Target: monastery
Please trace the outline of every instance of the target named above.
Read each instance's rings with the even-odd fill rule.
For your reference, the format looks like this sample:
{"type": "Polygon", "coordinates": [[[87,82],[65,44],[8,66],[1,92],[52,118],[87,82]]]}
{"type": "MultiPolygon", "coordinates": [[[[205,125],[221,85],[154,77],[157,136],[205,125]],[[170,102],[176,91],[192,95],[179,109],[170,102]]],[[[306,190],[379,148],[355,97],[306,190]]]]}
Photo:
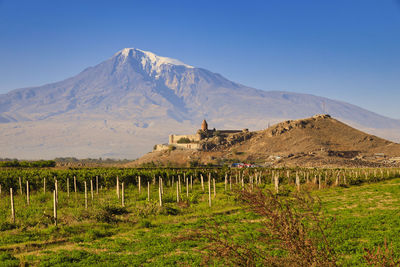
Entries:
{"type": "Polygon", "coordinates": [[[213,136],[217,135],[226,136],[232,134],[248,131],[248,129],[238,130],[221,130],[211,129],[213,130],[208,129],[208,124],[205,119],[204,119],[201,125],[201,129],[198,130],[196,134],[186,135],[177,135],[173,134],[169,135],[169,144],[158,144],[154,146],[154,151],[161,151],[169,149],[173,147],[181,149],[187,149],[200,150],[202,149],[202,145],[201,141],[213,136]]]}

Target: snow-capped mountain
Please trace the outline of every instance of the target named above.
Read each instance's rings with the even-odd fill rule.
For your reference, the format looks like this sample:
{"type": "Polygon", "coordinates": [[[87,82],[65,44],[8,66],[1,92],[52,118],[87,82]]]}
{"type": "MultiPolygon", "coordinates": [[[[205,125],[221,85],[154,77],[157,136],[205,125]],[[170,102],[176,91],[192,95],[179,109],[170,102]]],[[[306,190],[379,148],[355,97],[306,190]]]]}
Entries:
{"type": "Polygon", "coordinates": [[[400,122],[368,111],[347,103],[311,95],[286,92],[257,90],[228,80],[221,75],[185,64],[178,60],[159,56],[153,53],[133,48],[124,48],[107,60],[93,67],[89,67],[79,74],[63,81],[42,86],[14,90],[6,94],[0,96],[0,157],[39,158],[50,158],[58,156],[97,157],[122,157],[133,158],[151,150],[154,143],[167,142],[169,133],[195,132],[203,118],[207,119],[211,127],[236,129],[237,128],[263,129],[268,125],[282,120],[308,117],[320,113],[328,113],[334,117],[360,129],[394,140],[399,140],[400,122]]]}

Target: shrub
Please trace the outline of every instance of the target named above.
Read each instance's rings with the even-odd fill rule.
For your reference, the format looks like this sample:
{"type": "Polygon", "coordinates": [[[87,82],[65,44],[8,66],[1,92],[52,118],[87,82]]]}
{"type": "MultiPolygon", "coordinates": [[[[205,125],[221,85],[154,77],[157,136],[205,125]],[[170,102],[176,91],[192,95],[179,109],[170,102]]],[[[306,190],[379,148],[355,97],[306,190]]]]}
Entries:
{"type": "Polygon", "coordinates": [[[184,137],[183,137],[181,138],[176,142],[179,144],[185,144],[193,142],[188,138],[184,137]]]}
{"type": "Polygon", "coordinates": [[[107,205],[103,207],[96,213],[95,218],[97,221],[102,222],[110,223],[118,221],[116,217],[116,215],[120,215],[127,214],[128,212],[125,207],[120,207],[107,205]]]}
{"type": "MultiPolygon", "coordinates": [[[[261,217],[261,228],[257,231],[259,243],[255,247],[252,242],[242,242],[248,237],[241,229],[231,228],[217,222],[211,223],[186,235],[183,239],[196,240],[208,240],[204,251],[208,254],[205,258],[208,264],[216,257],[224,261],[225,265],[240,266],[336,266],[336,254],[327,238],[327,234],[334,219],[323,216],[321,202],[307,193],[294,192],[285,196],[278,195],[270,190],[263,191],[259,190],[252,192],[237,190],[236,196],[243,204],[245,209],[261,217]]],[[[252,235],[250,239],[254,239],[252,235]]]]}

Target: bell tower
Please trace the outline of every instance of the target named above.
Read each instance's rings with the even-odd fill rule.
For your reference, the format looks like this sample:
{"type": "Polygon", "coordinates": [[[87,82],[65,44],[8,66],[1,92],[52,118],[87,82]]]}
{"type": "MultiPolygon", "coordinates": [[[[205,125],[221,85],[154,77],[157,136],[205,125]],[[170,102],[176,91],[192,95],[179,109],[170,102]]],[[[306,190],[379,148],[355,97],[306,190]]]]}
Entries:
{"type": "Polygon", "coordinates": [[[204,119],[201,126],[201,130],[203,131],[207,131],[208,129],[208,125],[205,119],[204,119]]]}

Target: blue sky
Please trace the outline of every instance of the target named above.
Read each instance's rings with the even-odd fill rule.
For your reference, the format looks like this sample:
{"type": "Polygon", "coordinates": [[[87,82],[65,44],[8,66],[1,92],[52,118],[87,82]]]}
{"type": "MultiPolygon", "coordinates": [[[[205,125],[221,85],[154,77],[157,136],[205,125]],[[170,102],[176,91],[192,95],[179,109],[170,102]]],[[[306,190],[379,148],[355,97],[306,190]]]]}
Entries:
{"type": "Polygon", "coordinates": [[[221,74],[234,81],[263,90],[281,90],[312,94],[349,102],[390,117],[400,119],[400,2],[393,0],[290,0],[236,1],[229,0],[179,1],[130,1],[70,0],[66,1],[42,0],[0,0],[0,94],[16,88],[41,85],[67,78],[110,57],[123,47],[134,47],[177,59],[191,65],[208,69],[221,74]]]}

